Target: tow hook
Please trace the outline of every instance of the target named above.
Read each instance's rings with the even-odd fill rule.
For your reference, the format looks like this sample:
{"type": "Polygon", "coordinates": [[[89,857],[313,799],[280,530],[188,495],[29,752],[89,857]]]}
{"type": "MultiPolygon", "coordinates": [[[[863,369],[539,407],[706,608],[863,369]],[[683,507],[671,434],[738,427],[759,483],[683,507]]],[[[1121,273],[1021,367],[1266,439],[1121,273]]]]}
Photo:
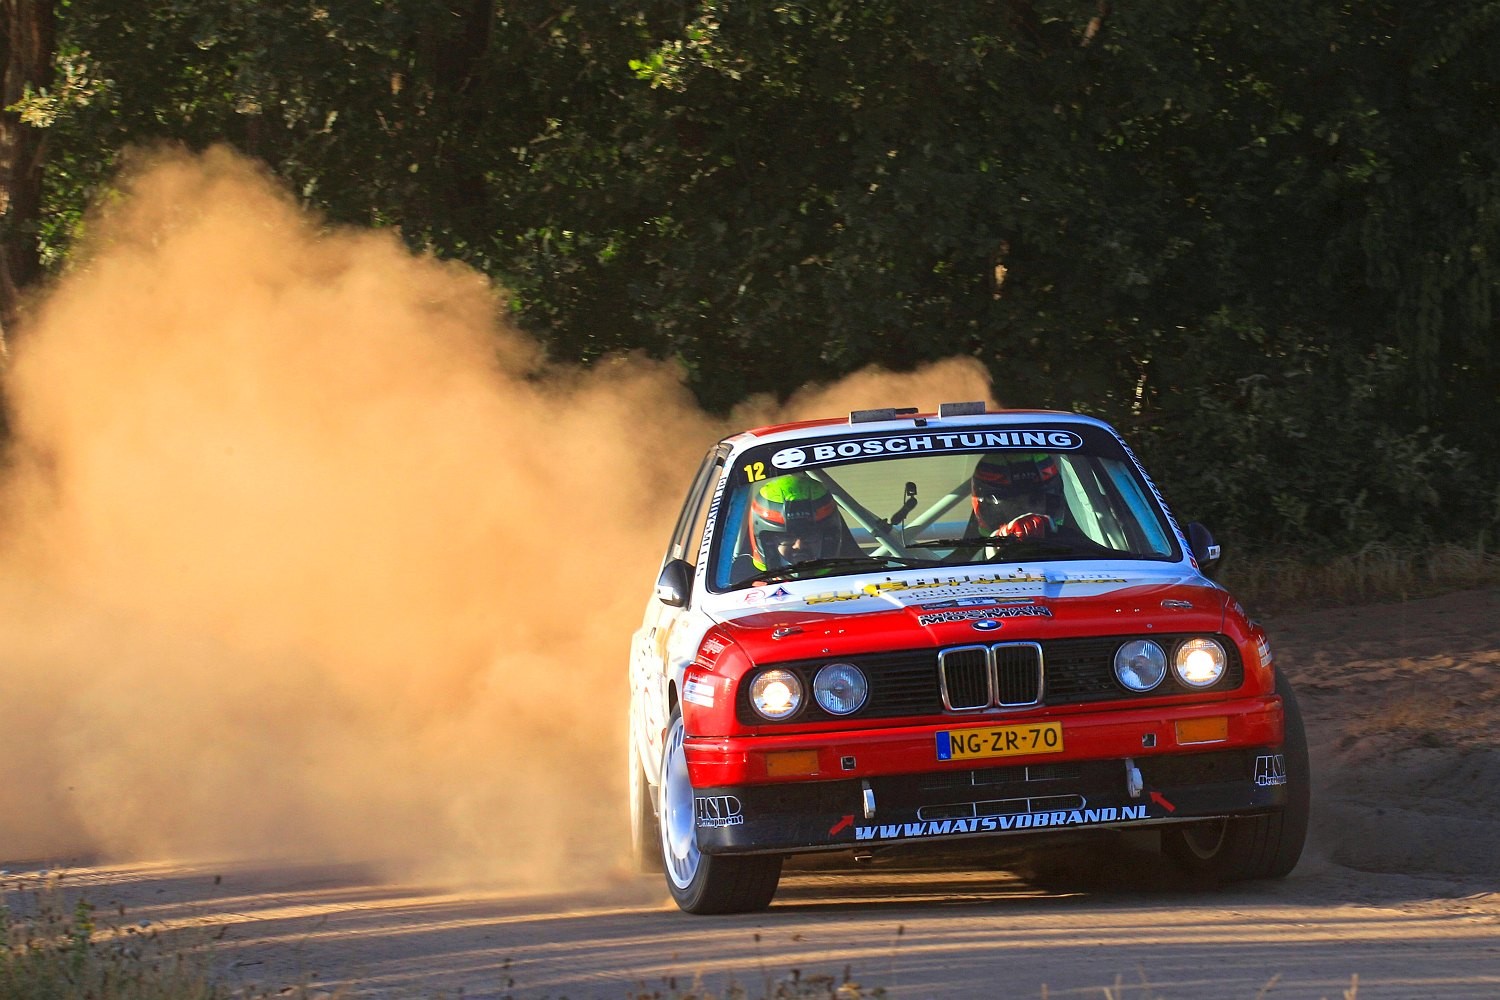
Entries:
{"type": "Polygon", "coordinates": [[[1144,786],[1142,774],[1132,758],[1125,758],[1126,784],[1129,796],[1133,799],[1137,799],[1141,796],[1144,786]]]}

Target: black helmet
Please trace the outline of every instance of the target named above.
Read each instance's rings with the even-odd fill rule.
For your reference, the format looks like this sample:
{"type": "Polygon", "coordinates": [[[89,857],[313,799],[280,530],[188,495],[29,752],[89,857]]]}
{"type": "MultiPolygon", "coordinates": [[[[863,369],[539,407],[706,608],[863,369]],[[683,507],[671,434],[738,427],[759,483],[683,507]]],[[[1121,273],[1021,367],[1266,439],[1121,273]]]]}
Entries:
{"type": "Polygon", "coordinates": [[[1018,516],[1029,512],[1052,516],[1061,508],[1062,488],[1061,468],[1056,456],[1040,452],[1002,453],[986,454],[976,466],[971,482],[972,501],[975,517],[983,530],[988,534],[1018,516]]]}

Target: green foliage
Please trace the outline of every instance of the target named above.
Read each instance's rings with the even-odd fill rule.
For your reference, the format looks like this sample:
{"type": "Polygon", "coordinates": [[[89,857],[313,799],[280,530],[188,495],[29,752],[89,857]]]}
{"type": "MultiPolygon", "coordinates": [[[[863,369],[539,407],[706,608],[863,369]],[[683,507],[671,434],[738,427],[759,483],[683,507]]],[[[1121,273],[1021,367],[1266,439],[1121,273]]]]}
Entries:
{"type": "Polygon", "coordinates": [[[1319,345],[1309,345],[1223,382],[1201,384],[1134,428],[1144,457],[1161,481],[1175,485],[1173,503],[1182,516],[1207,522],[1232,549],[1251,553],[1301,548],[1309,555],[1358,551],[1374,544],[1419,549],[1451,538],[1492,548],[1500,525],[1497,484],[1470,455],[1429,427],[1401,428],[1387,417],[1406,390],[1408,365],[1397,350],[1383,347],[1364,357],[1334,353],[1319,345]]]}
{"type": "Polygon", "coordinates": [[[208,981],[202,954],[164,938],[147,923],[128,926],[99,926],[92,904],[80,896],[69,909],[61,895],[51,890],[36,895],[29,905],[18,908],[14,897],[0,912],[0,1000],[227,1000],[232,992],[208,981]]]}
{"type": "Polygon", "coordinates": [[[1143,429],[1165,484],[1219,528],[1258,545],[1465,534],[1492,524],[1500,461],[1500,362],[1494,347],[1500,235],[1499,4],[1492,0],[1373,2],[1186,0],[1103,6],[1091,0],[792,0],[770,4],[667,0],[628,5],[486,0],[264,4],[245,0],[172,0],[145,8],[122,0],[60,2],[58,87],[28,98],[27,113],[51,131],[46,247],[59,267],[83,209],[131,142],[231,143],[261,158],[331,220],[398,227],[414,247],[471,262],[510,288],[515,313],[560,359],[588,362],[621,349],[680,359],[704,405],[721,412],[753,392],[784,393],[873,363],[899,370],[957,353],[982,359],[1008,405],[1083,408],[1143,429]]]}

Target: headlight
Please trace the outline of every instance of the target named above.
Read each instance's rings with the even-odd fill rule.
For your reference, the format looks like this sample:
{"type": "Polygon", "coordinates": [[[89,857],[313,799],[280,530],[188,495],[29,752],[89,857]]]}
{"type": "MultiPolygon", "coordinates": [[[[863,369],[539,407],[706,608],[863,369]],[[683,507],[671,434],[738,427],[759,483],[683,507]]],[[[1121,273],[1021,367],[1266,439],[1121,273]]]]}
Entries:
{"type": "Polygon", "coordinates": [[[1217,641],[1207,638],[1194,638],[1183,643],[1175,653],[1173,667],[1177,677],[1185,686],[1198,689],[1210,687],[1223,678],[1227,665],[1227,658],[1224,649],[1217,641]]]}
{"type": "Polygon", "coordinates": [[[868,694],[868,683],[862,672],[851,663],[830,663],[819,669],[813,683],[814,695],[817,702],[824,710],[835,715],[848,715],[858,710],[864,704],[868,694]]]}
{"type": "Polygon", "coordinates": [[[1148,640],[1132,640],[1121,645],[1115,653],[1113,666],[1116,677],[1124,687],[1132,691],[1143,692],[1152,690],[1162,682],[1166,673],[1166,657],[1162,648],[1155,642],[1148,640]]]}
{"type": "Polygon", "coordinates": [[[778,721],[787,718],[796,713],[801,706],[803,698],[802,682],[791,672],[784,669],[770,669],[756,676],[750,687],[750,701],[756,712],[768,720],[778,721]]]}

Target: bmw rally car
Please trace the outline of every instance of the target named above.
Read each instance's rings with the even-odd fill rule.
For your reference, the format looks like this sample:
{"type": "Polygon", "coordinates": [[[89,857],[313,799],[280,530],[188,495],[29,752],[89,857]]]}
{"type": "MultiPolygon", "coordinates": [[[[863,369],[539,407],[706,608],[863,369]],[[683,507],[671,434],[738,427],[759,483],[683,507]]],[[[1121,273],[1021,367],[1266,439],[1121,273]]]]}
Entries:
{"type": "Polygon", "coordinates": [[[934,849],[954,840],[1157,827],[1162,849],[1196,875],[1222,880],[1282,877],[1300,857],[1309,811],[1307,749],[1292,689],[1276,667],[1264,633],[1211,577],[1219,550],[1201,524],[1180,527],[1129,448],[1110,425],[1076,414],[1039,411],[988,412],[982,403],[945,404],[935,415],[895,409],[749,431],[717,443],[695,476],[631,652],[630,769],[633,843],[640,864],[661,867],[679,907],[695,914],[755,910],[770,904],[785,855],[826,850],[868,856],[885,848],[934,849]]]}

